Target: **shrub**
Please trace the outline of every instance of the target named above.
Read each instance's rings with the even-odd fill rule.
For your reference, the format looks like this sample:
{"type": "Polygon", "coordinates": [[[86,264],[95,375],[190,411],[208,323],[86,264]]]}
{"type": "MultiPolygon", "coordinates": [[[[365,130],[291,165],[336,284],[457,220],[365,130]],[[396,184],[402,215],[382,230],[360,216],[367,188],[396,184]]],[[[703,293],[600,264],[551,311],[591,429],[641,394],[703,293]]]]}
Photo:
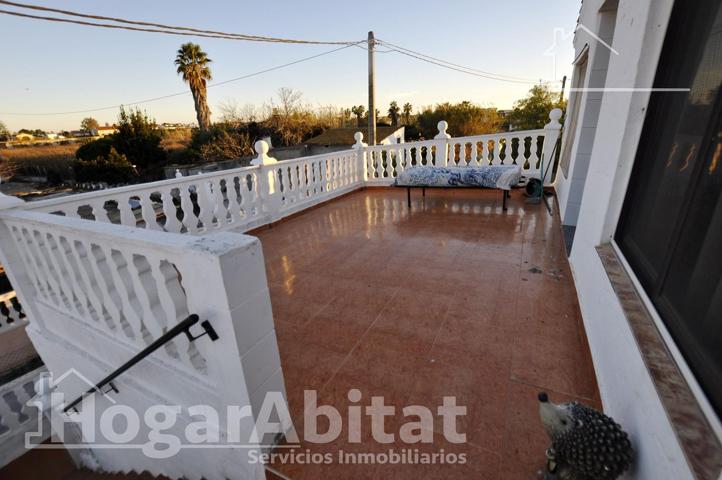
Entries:
{"type": "Polygon", "coordinates": [[[135,165],[143,178],[148,180],[158,178],[161,170],[166,161],[166,153],[161,145],[162,135],[155,122],[149,118],[146,114],[138,109],[127,112],[121,107],[119,116],[118,131],[112,135],[86,143],[77,150],[76,159],[88,162],[95,162],[101,159],[110,160],[111,151],[115,150],[117,155],[122,155],[131,166],[135,165]]]}
{"type": "Polygon", "coordinates": [[[162,133],[158,128],[154,120],[150,119],[147,114],[138,109],[127,112],[121,107],[119,116],[118,131],[112,135],[113,146],[120,154],[125,155],[130,162],[142,170],[152,166],[165,163],[166,153],[161,146],[162,133]]]}
{"type": "Polygon", "coordinates": [[[117,152],[112,146],[107,157],[99,156],[91,160],[78,159],[74,162],[73,167],[75,173],[76,181],[81,182],[105,182],[112,185],[128,183],[134,180],[138,177],[138,173],[125,155],[117,152]]]}
{"type": "Polygon", "coordinates": [[[262,134],[257,124],[253,123],[240,126],[235,126],[224,123],[215,124],[206,132],[198,130],[194,131],[190,144],[186,161],[191,162],[208,162],[235,159],[253,154],[253,140],[262,134]]]}
{"type": "Polygon", "coordinates": [[[76,158],[80,160],[90,161],[100,157],[107,158],[114,144],[112,137],[103,138],[87,142],[80,146],[75,153],[76,158]]]}

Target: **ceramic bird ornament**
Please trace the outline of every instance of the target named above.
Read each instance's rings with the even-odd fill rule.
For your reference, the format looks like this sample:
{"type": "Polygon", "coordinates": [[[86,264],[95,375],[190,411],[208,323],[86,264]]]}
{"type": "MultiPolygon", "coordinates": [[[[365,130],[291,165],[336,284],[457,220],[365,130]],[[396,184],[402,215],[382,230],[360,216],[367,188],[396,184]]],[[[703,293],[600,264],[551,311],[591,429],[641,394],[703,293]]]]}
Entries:
{"type": "Polygon", "coordinates": [[[547,451],[547,471],[544,478],[548,480],[615,480],[631,466],[634,451],[627,435],[613,419],[594,409],[576,402],[561,404],[555,404],[550,401],[547,394],[542,392],[538,396],[541,421],[552,442],[551,446],[547,451]]]}

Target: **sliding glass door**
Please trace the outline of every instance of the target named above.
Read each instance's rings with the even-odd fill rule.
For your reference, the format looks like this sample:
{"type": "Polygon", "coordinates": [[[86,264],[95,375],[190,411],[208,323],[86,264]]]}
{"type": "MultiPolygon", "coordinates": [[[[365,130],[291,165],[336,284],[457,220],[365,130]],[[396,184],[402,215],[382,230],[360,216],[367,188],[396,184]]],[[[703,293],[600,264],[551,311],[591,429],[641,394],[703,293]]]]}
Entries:
{"type": "Polygon", "coordinates": [[[616,236],[616,240],[716,410],[722,416],[722,199],[722,11],[719,0],[701,0],[686,2],[679,0],[675,4],[655,81],[655,88],[690,88],[684,92],[654,92],[652,96],[616,236]]]}

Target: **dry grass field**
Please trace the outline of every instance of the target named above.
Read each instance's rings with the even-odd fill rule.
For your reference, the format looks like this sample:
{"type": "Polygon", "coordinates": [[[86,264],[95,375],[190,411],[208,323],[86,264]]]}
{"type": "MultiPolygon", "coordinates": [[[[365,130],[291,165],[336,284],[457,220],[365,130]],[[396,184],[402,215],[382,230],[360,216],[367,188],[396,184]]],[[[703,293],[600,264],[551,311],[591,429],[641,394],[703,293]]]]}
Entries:
{"type": "Polygon", "coordinates": [[[44,176],[56,174],[62,179],[72,178],[72,162],[80,143],[74,143],[65,145],[48,145],[21,147],[17,146],[9,149],[0,149],[0,176],[6,180],[14,175],[44,176]]]}

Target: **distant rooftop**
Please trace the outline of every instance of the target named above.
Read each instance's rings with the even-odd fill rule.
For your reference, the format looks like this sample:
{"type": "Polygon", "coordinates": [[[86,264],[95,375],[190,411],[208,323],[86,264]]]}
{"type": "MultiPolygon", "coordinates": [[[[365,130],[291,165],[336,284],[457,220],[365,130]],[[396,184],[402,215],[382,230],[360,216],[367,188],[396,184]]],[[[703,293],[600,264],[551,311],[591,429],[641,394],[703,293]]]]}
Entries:
{"type": "MultiPolygon", "coordinates": [[[[355,143],[354,134],[359,131],[365,132],[365,128],[351,127],[353,128],[340,128],[330,129],[317,136],[310,139],[305,142],[306,144],[330,146],[335,146],[352,145],[355,143]]],[[[393,134],[404,126],[377,126],[377,139],[381,140],[393,134]]]]}

